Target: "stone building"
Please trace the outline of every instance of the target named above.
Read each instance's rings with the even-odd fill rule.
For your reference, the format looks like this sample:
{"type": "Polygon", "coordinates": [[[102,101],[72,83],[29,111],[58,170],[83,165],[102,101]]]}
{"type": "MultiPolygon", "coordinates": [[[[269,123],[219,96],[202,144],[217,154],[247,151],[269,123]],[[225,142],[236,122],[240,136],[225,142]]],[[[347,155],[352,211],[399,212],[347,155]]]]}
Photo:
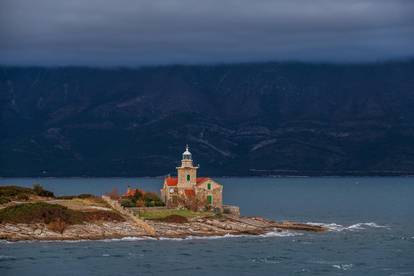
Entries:
{"type": "Polygon", "coordinates": [[[193,209],[201,210],[206,208],[216,208],[222,210],[223,207],[222,202],[222,194],[223,186],[209,177],[197,177],[197,170],[199,167],[193,165],[192,155],[189,151],[188,145],[182,156],[181,166],[176,168],[177,170],[177,177],[173,177],[169,176],[165,178],[163,187],[161,190],[161,198],[169,208],[174,208],[184,206],[193,209]]]}

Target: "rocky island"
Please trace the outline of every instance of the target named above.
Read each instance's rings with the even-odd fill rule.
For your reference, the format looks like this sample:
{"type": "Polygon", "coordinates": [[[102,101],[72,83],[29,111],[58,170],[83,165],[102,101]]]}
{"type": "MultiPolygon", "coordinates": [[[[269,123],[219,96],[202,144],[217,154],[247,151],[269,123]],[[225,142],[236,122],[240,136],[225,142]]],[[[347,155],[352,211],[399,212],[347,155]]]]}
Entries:
{"type": "Polygon", "coordinates": [[[26,188],[15,186],[6,186],[0,187],[0,239],[11,241],[32,240],[91,240],[136,237],[161,238],[183,238],[191,236],[203,237],[233,235],[262,235],[270,232],[287,230],[294,231],[308,231],[321,232],[327,230],[320,226],[289,222],[278,222],[258,217],[245,217],[232,213],[216,213],[212,211],[193,211],[186,209],[173,209],[165,207],[145,207],[125,208],[117,201],[107,196],[98,197],[93,195],[85,194],[74,196],[56,196],[51,192],[44,190],[41,186],[37,185],[32,188],[26,188]]]}
{"type": "Polygon", "coordinates": [[[116,190],[100,197],[88,194],[83,194],[75,196],[55,196],[53,192],[45,190],[39,185],[34,185],[32,189],[15,186],[8,186],[0,187],[0,239],[13,240],[59,240],[106,239],[132,237],[172,238],[183,238],[191,236],[207,237],[212,236],[239,235],[262,235],[270,232],[287,230],[323,232],[325,228],[313,225],[291,222],[278,222],[258,217],[241,217],[239,207],[235,206],[223,205],[223,185],[209,177],[197,177],[198,166],[193,165],[192,155],[187,145],[182,155],[181,166],[177,167],[177,177],[167,176],[159,195],[153,192],[146,192],[142,190],[129,188],[124,195],[120,196],[116,190]]]}

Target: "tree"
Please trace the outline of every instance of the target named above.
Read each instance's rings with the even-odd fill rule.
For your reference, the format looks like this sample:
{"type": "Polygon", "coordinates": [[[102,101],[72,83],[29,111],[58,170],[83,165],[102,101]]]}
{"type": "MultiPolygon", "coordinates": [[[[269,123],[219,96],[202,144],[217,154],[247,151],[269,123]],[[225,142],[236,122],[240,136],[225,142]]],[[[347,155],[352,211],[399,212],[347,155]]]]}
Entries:
{"type": "Polygon", "coordinates": [[[47,197],[54,197],[54,193],[46,190],[44,189],[43,188],[40,184],[34,184],[33,186],[33,190],[38,196],[47,197]]]}
{"type": "Polygon", "coordinates": [[[114,200],[118,200],[120,197],[119,192],[118,194],[118,189],[115,187],[114,187],[111,192],[106,194],[108,196],[112,199],[114,200]]]}

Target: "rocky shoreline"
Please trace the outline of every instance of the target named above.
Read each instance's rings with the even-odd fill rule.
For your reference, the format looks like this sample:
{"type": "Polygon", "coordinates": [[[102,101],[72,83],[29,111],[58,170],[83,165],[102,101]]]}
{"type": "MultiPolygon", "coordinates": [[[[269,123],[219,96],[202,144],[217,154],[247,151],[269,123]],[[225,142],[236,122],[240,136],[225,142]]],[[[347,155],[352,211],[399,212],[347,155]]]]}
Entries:
{"type": "Polygon", "coordinates": [[[234,235],[262,235],[270,232],[297,231],[325,232],[326,228],[319,226],[290,222],[284,222],[280,223],[258,217],[240,217],[225,216],[218,218],[195,218],[185,223],[174,223],[158,221],[145,221],[156,230],[155,235],[149,235],[143,228],[139,227],[132,221],[116,222],[105,222],[87,223],[68,226],[62,233],[56,232],[48,229],[47,225],[41,223],[31,224],[0,224],[0,239],[11,241],[37,241],[93,240],[116,239],[131,237],[169,238],[204,237],[234,235]]]}
{"type": "Polygon", "coordinates": [[[32,189],[14,186],[0,187],[0,240],[15,241],[32,241],[41,240],[46,241],[119,239],[128,237],[145,238],[173,238],[251,235],[261,235],[272,232],[293,231],[301,231],[322,232],[328,230],[321,226],[290,222],[278,222],[258,217],[242,217],[237,206],[225,206],[222,213],[216,213],[208,210],[204,212],[162,207],[145,207],[141,212],[138,208],[124,207],[116,200],[104,195],[100,197],[89,195],[68,196],[58,197],[38,186],[32,189]]]}

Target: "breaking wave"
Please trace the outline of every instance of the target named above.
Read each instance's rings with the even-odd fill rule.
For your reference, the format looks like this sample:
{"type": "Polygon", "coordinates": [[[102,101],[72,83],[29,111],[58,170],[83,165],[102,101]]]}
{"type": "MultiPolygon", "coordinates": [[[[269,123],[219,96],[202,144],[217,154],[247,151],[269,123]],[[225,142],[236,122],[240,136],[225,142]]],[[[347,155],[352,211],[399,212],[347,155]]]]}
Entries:
{"type": "Polygon", "coordinates": [[[333,223],[317,223],[309,222],[306,224],[322,226],[328,228],[329,231],[339,232],[344,231],[356,231],[365,230],[368,228],[381,228],[390,229],[390,227],[389,226],[379,225],[374,222],[370,222],[358,223],[348,226],[344,226],[339,224],[333,223]]]}
{"type": "Polygon", "coordinates": [[[213,240],[217,239],[238,238],[248,237],[251,238],[260,237],[264,238],[277,237],[289,237],[302,235],[302,233],[285,231],[272,231],[264,234],[258,235],[237,235],[229,234],[218,236],[190,236],[179,238],[159,237],[161,238],[145,237],[127,237],[116,239],[112,239],[102,240],[107,242],[116,241],[130,241],[151,240],[168,240],[172,241],[195,240],[213,240]]]}
{"type": "Polygon", "coordinates": [[[77,240],[51,240],[15,241],[4,241],[4,243],[34,243],[38,242],[43,243],[69,243],[92,242],[107,242],[130,241],[147,241],[151,240],[170,241],[200,240],[212,240],[219,239],[238,238],[242,238],[246,237],[253,238],[262,237],[260,238],[281,237],[289,237],[302,235],[302,233],[285,231],[272,231],[264,234],[258,235],[237,235],[229,234],[218,236],[191,236],[175,238],[171,237],[161,237],[157,238],[145,236],[143,237],[128,237],[107,239],[97,240],[81,239],[77,240]]]}
{"type": "Polygon", "coordinates": [[[340,270],[345,270],[343,271],[350,270],[353,266],[353,264],[336,264],[331,266],[340,270]]]}

